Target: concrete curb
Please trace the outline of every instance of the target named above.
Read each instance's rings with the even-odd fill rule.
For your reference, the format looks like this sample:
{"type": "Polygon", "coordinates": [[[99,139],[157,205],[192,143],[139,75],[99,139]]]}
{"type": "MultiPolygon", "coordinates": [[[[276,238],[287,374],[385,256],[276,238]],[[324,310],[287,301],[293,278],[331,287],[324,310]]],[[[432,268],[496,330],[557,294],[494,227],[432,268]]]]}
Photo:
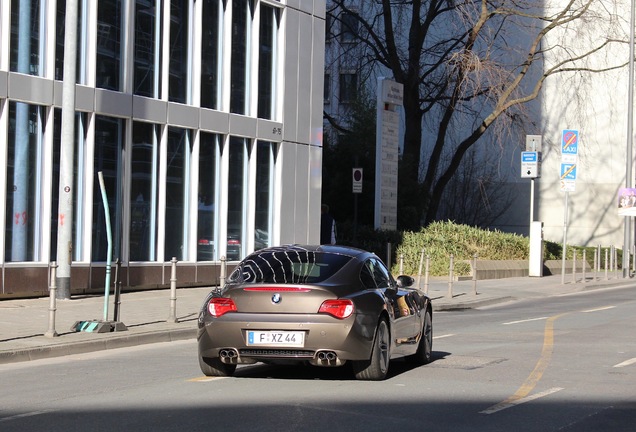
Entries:
{"type": "Polygon", "coordinates": [[[58,357],[77,354],[82,354],[99,351],[149,344],[164,342],[170,342],[196,338],[197,328],[184,328],[182,329],[158,330],[128,334],[122,332],[121,336],[113,336],[110,333],[107,338],[101,337],[98,339],[67,342],[61,342],[57,344],[13,350],[0,351],[0,364],[4,364],[58,357]]]}

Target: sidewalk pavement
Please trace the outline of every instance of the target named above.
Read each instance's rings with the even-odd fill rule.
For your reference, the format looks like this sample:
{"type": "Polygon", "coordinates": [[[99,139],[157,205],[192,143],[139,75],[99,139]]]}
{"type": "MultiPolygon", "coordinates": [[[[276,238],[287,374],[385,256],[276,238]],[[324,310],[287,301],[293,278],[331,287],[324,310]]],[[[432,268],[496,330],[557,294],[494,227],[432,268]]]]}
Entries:
{"type": "MultiPolygon", "coordinates": [[[[119,321],[125,325],[126,330],[101,333],[86,331],[75,331],[75,323],[79,321],[104,321],[105,296],[77,296],[69,300],[57,300],[54,326],[51,332],[50,298],[0,300],[0,364],[32,360],[154,343],[196,338],[197,316],[210,287],[177,288],[176,308],[172,309],[170,289],[122,293],[119,311],[119,321]]],[[[537,298],[633,283],[619,274],[588,274],[584,282],[581,274],[576,278],[570,274],[563,278],[559,275],[539,277],[522,277],[474,281],[470,280],[453,282],[449,288],[448,279],[436,278],[426,286],[422,277],[419,287],[428,289],[435,311],[447,311],[476,308],[494,304],[528,298],[537,298]]],[[[112,320],[114,315],[114,296],[110,295],[108,303],[108,320],[112,320]]]]}

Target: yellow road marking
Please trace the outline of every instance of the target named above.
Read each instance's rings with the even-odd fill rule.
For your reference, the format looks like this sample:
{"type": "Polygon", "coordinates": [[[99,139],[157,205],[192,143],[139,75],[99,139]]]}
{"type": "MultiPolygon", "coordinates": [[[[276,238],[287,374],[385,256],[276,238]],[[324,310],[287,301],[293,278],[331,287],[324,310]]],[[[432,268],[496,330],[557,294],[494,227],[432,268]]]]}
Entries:
{"type": "Polygon", "coordinates": [[[518,390],[510,397],[502,402],[480,412],[484,414],[490,414],[526,401],[532,400],[534,398],[527,398],[530,392],[534,389],[546,370],[551,360],[554,343],[554,321],[568,313],[563,313],[547,319],[544,332],[544,339],[541,356],[534,369],[518,390]]]}
{"type": "Polygon", "coordinates": [[[204,377],[202,377],[193,378],[186,381],[190,382],[206,382],[224,379],[227,377],[214,377],[202,376],[204,377]]]}

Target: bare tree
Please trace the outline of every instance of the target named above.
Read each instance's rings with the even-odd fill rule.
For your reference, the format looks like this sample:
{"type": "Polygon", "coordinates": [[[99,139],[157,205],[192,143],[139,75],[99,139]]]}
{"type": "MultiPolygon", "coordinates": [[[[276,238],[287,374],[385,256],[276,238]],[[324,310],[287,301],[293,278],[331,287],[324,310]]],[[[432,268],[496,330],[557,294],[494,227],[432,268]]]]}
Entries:
{"type": "Polygon", "coordinates": [[[328,12],[332,35],[341,32],[355,36],[356,43],[347,45],[356,50],[360,64],[390,73],[394,79],[404,85],[405,135],[400,170],[400,179],[418,179],[416,188],[400,182],[400,202],[415,203],[419,220],[401,225],[406,228],[422,221],[426,224],[436,219],[447,187],[471,149],[488,133],[491,140],[500,140],[502,153],[515,127],[530,128],[524,106],[539,96],[546,79],[556,74],[567,73],[583,74],[598,73],[624,67],[628,60],[607,54],[626,41],[625,24],[620,11],[621,1],[571,0],[330,0],[328,12]]]}

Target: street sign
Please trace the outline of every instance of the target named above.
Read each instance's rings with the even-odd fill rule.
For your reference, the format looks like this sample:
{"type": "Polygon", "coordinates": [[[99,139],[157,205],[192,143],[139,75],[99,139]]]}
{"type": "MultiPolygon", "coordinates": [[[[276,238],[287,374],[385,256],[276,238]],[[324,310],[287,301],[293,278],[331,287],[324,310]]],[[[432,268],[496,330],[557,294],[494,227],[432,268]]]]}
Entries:
{"type": "Polygon", "coordinates": [[[562,136],[561,147],[562,162],[576,163],[576,159],[578,154],[579,140],[579,134],[578,130],[563,130],[562,136]]]}
{"type": "Polygon", "coordinates": [[[526,135],[526,146],[525,150],[529,152],[540,152],[543,150],[541,149],[542,143],[542,136],[540,135],[526,135]]]}
{"type": "Polygon", "coordinates": [[[540,171],[541,153],[534,151],[527,151],[521,153],[521,178],[535,178],[540,177],[540,171]]]}
{"type": "Polygon", "coordinates": [[[352,174],[353,188],[353,193],[362,193],[363,172],[363,168],[353,168],[352,174]]]}

